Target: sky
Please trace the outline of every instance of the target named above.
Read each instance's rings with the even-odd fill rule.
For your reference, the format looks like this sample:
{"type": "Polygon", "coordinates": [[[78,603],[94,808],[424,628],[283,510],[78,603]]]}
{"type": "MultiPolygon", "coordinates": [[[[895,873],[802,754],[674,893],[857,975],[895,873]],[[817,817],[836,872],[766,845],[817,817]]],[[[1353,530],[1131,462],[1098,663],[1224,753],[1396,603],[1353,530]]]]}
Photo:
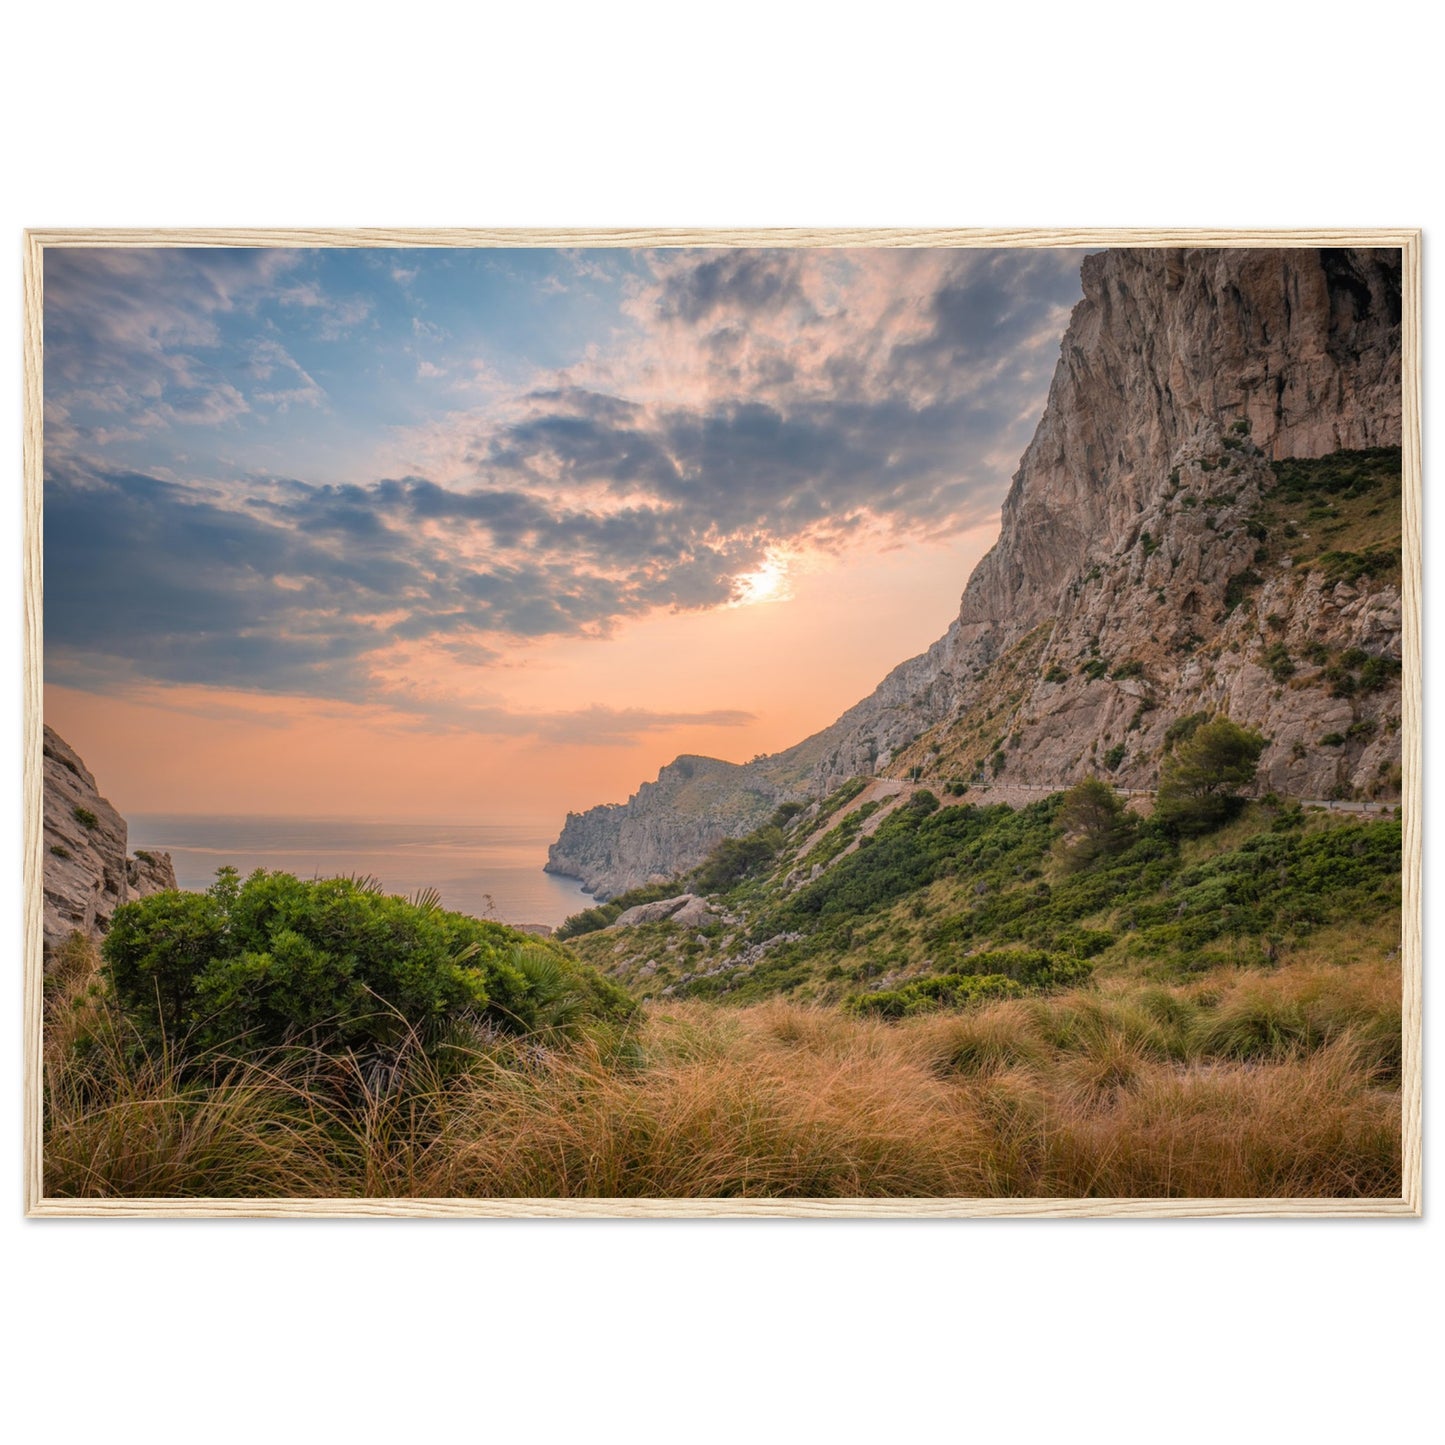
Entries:
{"type": "Polygon", "coordinates": [[[120,811],[542,822],[628,794],[680,752],[743,760],[787,747],[825,725],[946,630],[969,572],[997,536],[999,504],[1041,412],[1078,287],[1079,251],[907,249],[49,249],[44,272],[45,718],[77,748],[120,811]]]}

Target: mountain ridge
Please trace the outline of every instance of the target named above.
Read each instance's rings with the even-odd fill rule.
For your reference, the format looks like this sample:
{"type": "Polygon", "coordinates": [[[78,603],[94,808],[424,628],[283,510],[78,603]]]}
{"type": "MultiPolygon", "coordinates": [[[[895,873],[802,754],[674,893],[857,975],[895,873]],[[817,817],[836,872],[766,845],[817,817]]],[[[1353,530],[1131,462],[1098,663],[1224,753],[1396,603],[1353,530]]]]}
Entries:
{"type": "Polygon", "coordinates": [[[570,814],[546,865],[603,897],[695,867],[721,838],[751,832],[780,802],[822,796],[849,778],[879,774],[955,783],[1003,772],[1019,784],[1065,786],[1090,772],[1107,772],[1127,788],[1153,784],[1170,722],[1186,713],[1223,711],[1272,738],[1260,766],[1263,785],[1296,796],[1379,796],[1398,784],[1400,632],[1397,449],[1401,431],[1400,252],[1357,249],[1115,250],[1088,257],[1043,414],[1003,502],[999,539],[970,575],[954,624],[929,650],[896,666],[870,695],[794,748],[746,764],[679,758],[625,802],[570,814]]]}

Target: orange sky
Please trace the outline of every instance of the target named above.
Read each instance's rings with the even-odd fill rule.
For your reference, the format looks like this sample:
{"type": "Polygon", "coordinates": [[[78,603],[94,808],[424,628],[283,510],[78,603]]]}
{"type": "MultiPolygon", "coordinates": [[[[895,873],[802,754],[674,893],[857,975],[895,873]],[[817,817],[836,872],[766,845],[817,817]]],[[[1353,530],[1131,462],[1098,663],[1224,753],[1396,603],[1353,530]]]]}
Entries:
{"type": "Polygon", "coordinates": [[[681,751],[740,761],[789,746],[829,723],[873,688],[893,666],[936,641],[952,620],[966,576],[997,534],[991,526],[939,543],[922,543],[881,553],[795,559],[777,596],[707,612],[663,613],[630,623],[606,641],[549,638],[522,649],[501,675],[503,702],[522,713],[560,714],[591,706],[681,713],[740,708],[756,719],[742,726],[687,725],[646,733],[636,742],[594,746],[418,727],[406,714],[378,707],[201,687],[142,687],[121,695],[100,695],[53,684],[45,689],[46,720],[76,747],[121,813],[279,814],[483,822],[490,819],[560,823],[566,811],[623,799],[681,751]]]}

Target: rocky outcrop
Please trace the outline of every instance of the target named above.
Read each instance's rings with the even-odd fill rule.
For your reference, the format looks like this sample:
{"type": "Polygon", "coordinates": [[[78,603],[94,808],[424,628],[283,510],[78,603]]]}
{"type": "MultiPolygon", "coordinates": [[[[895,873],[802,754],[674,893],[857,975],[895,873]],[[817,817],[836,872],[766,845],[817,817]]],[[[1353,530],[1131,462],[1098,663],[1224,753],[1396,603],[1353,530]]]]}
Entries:
{"type": "Polygon", "coordinates": [[[623,911],[614,921],[611,927],[624,927],[666,921],[689,927],[702,925],[713,917],[715,911],[706,899],[688,893],[673,898],[636,905],[623,911]]]}
{"type": "Polygon", "coordinates": [[[43,732],[43,941],[47,953],[76,931],[96,939],[107,929],[115,909],[128,900],[177,886],[169,854],[141,853],[127,858],[127,824],[100,792],[95,779],[76,752],[48,725],[43,732]]]}
{"type": "Polygon", "coordinates": [[[642,883],[665,880],[701,861],[722,838],[741,835],[763,823],[790,788],[781,768],[755,763],[744,766],[686,754],[662,769],[654,783],[644,783],[626,804],[603,805],[581,813],[569,813],[559,839],[550,848],[545,871],[581,879],[589,892],[603,900],[642,883]]]}
{"type": "Polygon", "coordinates": [[[127,860],[127,901],[146,897],[159,892],[172,890],[178,887],[172,859],[168,852],[139,850],[127,860]]]}
{"type": "Polygon", "coordinates": [[[1270,513],[1277,461],[1401,444],[1401,270],[1398,250],[1116,250],[1087,258],[1045,411],[1004,502],[999,540],[970,577],[955,624],[925,653],[904,663],[829,728],[784,753],[719,773],[718,816],[678,818],[663,795],[569,817],[556,868],[615,891],[695,865],[718,837],[758,825],[767,807],[736,805],[749,792],[777,799],[822,795],[854,775],[887,773],[943,780],[1001,769],[1018,784],[1063,786],[1094,770],[1135,788],[1154,785],[1169,723],[1185,713],[1224,711],[1272,739],[1260,766],[1267,785],[1299,797],[1379,796],[1399,762],[1399,685],[1380,673],[1400,661],[1399,575],[1334,567],[1329,514],[1282,527],[1270,513]],[[1339,659],[1362,655],[1378,669],[1365,689],[1339,659]]]}

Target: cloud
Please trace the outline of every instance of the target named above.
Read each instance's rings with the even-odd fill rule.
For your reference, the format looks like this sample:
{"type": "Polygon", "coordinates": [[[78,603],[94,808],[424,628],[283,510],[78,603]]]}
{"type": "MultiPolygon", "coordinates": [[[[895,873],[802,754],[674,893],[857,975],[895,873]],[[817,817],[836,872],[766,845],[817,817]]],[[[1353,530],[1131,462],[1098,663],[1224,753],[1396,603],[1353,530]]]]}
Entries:
{"type": "Polygon", "coordinates": [[[246,417],[322,405],[325,392],[280,339],[280,324],[319,340],[339,340],[371,313],[370,299],[332,295],[315,280],[299,275],[313,253],[292,250],[65,248],[46,253],[44,328],[47,415],[58,420],[54,433],[47,435],[47,453],[101,455],[118,441],[172,429],[223,429],[246,417]],[[278,370],[290,381],[282,387],[267,384],[278,370]]]}
{"type": "MultiPolygon", "coordinates": [[[[84,265],[55,252],[47,261],[46,657],[55,679],[113,677],[399,705],[443,723],[506,730],[511,714],[478,701],[455,680],[488,670],[519,639],[601,636],[654,609],[695,610],[736,602],[771,555],[881,547],[961,532],[993,517],[1041,407],[1068,310],[1078,291],[1078,254],[1044,251],[662,251],[633,258],[621,311],[591,325],[596,340],[569,366],[511,368],[508,381],[481,356],[446,353],[447,367],[410,355],[416,337],[455,345],[454,331],[401,312],[394,339],[410,374],[485,374],[486,404],[389,431],[385,446],[398,464],[343,483],[254,474],[244,482],[114,463],[103,439],[154,437],[167,427],[227,428],[252,415],[326,411],[331,373],[301,363],[293,331],[372,317],[369,304],[345,309],[293,253],[89,253],[84,265]],[[223,375],[206,360],[224,328],[238,362],[223,375]]],[[[630,737],[651,727],[730,724],[722,715],[593,715],[518,723],[541,738],[630,737]]],[[[578,279],[616,282],[615,261],[580,254],[562,258],[578,279]]],[[[396,267],[377,283],[411,285],[418,273],[396,267]]]]}

